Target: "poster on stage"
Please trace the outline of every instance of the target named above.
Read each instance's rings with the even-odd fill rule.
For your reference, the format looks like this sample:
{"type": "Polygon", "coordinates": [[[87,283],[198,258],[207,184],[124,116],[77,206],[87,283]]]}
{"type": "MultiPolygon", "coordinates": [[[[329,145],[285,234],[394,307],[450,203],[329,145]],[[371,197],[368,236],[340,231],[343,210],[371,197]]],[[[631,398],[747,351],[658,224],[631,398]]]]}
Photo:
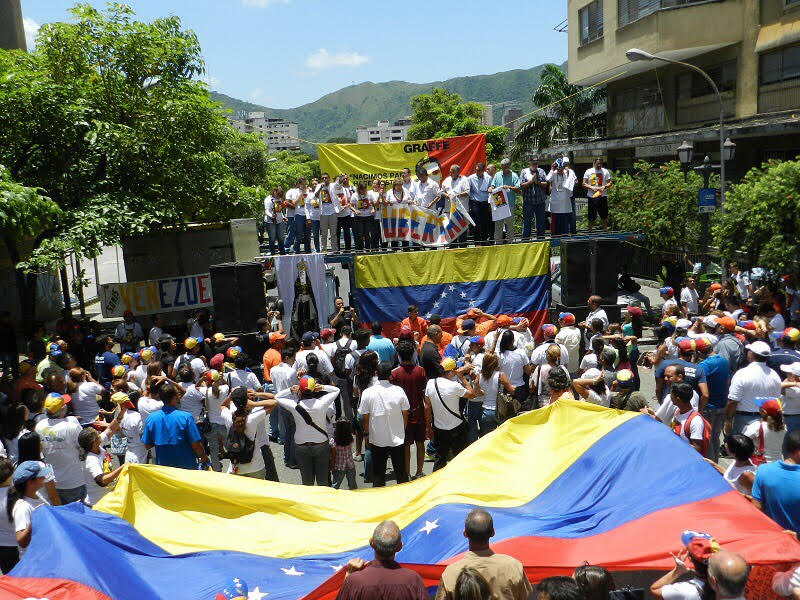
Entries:
{"type": "Polygon", "coordinates": [[[512,216],[510,207],[508,190],[504,188],[496,188],[490,195],[490,204],[492,211],[492,220],[495,221],[503,220],[512,216]]]}
{"type": "Polygon", "coordinates": [[[121,317],[126,310],[130,310],[135,315],[148,315],[167,312],[190,310],[213,306],[213,297],[209,273],[200,274],[142,281],[104,284],[100,286],[99,293],[103,318],[121,317]]]}
{"type": "Polygon", "coordinates": [[[382,238],[384,242],[400,241],[409,241],[423,246],[436,247],[448,245],[464,233],[472,222],[467,211],[460,204],[452,206],[454,212],[439,214],[437,211],[403,203],[382,206],[380,210],[380,221],[382,238]]]}
{"type": "Polygon", "coordinates": [[[462,136],[438,139],[385,143],[363,144],[319,144],[317,148],[321,172],[331,173],[331,180],[337,174],[346,173],[352,186],[364,181],[369,189],[373,180],[392,181],[401,176],[403,168],[409,168],[414,178],[417,167],[425,168],[432,180],[439,183],[448,176],[450,167],[455,164],[461,166],[461,174],[467,176],[475,172],[475,164],[486,161],[486,143],[484,133],[462,136]]]}

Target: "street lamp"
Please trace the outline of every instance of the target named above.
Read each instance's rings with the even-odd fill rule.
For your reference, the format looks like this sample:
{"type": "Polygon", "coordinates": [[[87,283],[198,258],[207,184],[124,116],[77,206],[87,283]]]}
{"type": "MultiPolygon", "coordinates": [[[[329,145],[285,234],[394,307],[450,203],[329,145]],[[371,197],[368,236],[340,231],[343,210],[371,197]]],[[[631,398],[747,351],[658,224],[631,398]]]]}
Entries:
{"type": "MultiPolygon", "coordinates": [[[[702,69],[694,65],[684,62],[671,59],[636,48],[631,48],[626,53],[627,59],[632,62],[639,61],[651,61],[656,60],[682,66],[698,73],[708,82],[716,95],[719,103],[719,123],[720,167],[720,212],[725,214],[725,196],[726,174],[725,167],[726,161],[733,157],[736,145],[728,140],[729,144],[726,149],[724,125],[724,104],[719,89],[711,77],[702,69]]],[[[721,256],[723,263],[723,277],[725,272],[725,257],[721,256]]]]}
{"type": "Polygon", "coordinates": [[[689,141],[684,140],[683,142],[677,149],[678,158],[681,165],[685,167],[691,163],[693,156],[693,145],[688,142],[689,141]]]}
{"type": "Polygon", "coordinates": [[[727,138],[723,145],[724,161],[729,161],[733,159],[735,152],[736,144],[729,139],[731,138],[727,138]]]}

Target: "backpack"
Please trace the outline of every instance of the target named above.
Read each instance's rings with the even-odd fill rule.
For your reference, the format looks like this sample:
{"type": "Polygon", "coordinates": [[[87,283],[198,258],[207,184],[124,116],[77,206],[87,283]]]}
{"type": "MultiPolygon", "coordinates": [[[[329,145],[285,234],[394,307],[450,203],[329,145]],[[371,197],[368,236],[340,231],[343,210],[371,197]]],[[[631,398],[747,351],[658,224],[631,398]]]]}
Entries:
{"type": "MultiPolygon", "coordinates": [[[[709,446],[711,434],[711,425],[699,412],[692,410],[683,425],[683,432],[686,439],[691,441],[690,434],[690,428],[692,420],[696,417],[701,417],[704,426],[700,452],[704,457],[709,446]]],[[[673,430],[676,435],[680,435],[680,425],[677,421],[678,410],[676,410],[673,420],[674,423],[673,430]]]]}
{"type": "MultiPolygon", "coordinates": [[[[256,444],[247,436],[244,428],[238,428],[234,424],[228,433],[225,444],[225,455],[234,465],[248,463],[252,461],[256,444]]],[[[246,427],[246,420],[244,420],[245,425],[246,427]]]]}
{"type": "Polygon", "coordinates": [[[347,356],[351,353],[350,344],[349,342],[343,346],[338,342],[336,342],[336,348],[331,362],[332,362],[333,369],[336,376],[343,379],[347,377],[346,360],[347,356]]]}

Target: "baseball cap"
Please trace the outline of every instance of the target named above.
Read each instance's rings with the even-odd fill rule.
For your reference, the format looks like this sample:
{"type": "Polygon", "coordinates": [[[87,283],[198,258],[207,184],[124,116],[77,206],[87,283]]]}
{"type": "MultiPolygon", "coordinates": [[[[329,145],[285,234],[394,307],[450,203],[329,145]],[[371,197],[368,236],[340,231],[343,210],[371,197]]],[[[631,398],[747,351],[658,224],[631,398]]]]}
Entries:
{"type": "Polygon", "coordinates": [[[770,397],[758,397],[754,399],[754,404],[759,408],[763,408],[768,416],[776,417],[782,413],[782,404],[778,398],[770,397]]]}
{"type": "Polygon", "coordinates": [[[184,340],[184,347],[188,350],[190,350],[196,347],[199,343],[198,338],[189,337],[184,340]]]}
{"type": "Polygon", "coordinates": [[[62,407],[71,402],[71,396],[64,394],[60,394],[56,392],[52,392],[47,395],[44,404],[44,409],[49,413],[56,413],[63,408],[62,407]]]}
{"type": "Polygon", "coordinates": [[[694,338],[695,347],[696,351],[705,352],[712,348],[712,343],[706,338],[704,337],[694,338]]]}
{"type": "Polygon", "coordinates": [[[303,344],[308,345],[312,344],[315,339],[315,336],[313,332],[307,332],[303,334],[301,339],[303,344]]]}
{"type": "Polygon", "coordinates": [[[641,308],[637,306],[632,306],[630,305],[626,307],[627,312],[632,316],[640,318],[643,314],[643,312],[641,308]]]}
{"type": "Polygon", "coordinates": [[[410,327],[406,326],[402,326],[398,336],[399,338],[408,339],[413,339],[413,333],[410,327]]]}
{"type": "Polygon", "coordinates": [[[581,375],[581,379],[595,379],[601,375],[601,371],[596,368],[589,368],[581,375]]]}
{"type": "Polygon", "coordinates": [[[709,287],[708,289],[712,291],[716,291],[722,289],[722,285],[719,283],[712,283],[709,287]]]}
{"type": "Polygon", "coordinates": [[[564,165],[564,162],[562,158],[556,158],[554,162],[556,167],[556,169],[563,169],[564,165]]]}
{"type": "Polygon", "coordinates": [[[715,320],[716,324],[722,327],[731,332],[734,332],[737,322],[731,317],[717,317],[715,320]]]}
{"type": "Polygon", "coordinates": [[[659,288],[659,293],[666,296],[671,297],[674,295],[674,291],[672,287],[667,286],[659,288]]]}
{"type": "Polygon", "coordinates": [[[120,357],[123,365],[128,365],[134,360],[138,360],[140,356],[140,352],[126,352],[120,357]]]}
{"type": "Polygon", "coordinates": [[[761,357],[768,357],[772,351],[769,346],[766,342],[760,341],[756,341],[752,343],[747,345],[746,344],[746,349],[761,357]]]}
{"type": "Polygon", "coordinates": [[[221,352],[213,356],[209,361],[209,365],[212,369],[221,370],[224,362],[224,356],[221,352]]]}
{"type": "Polygon", "coordinates": [[[480,346],[484,346],[484,338],[481,336],[473,336],[469,338],[470,343],[472,344],[476,344],[480,346]]]}
{"type": "Polygon", "coordinates": [[[226,351],[226,357],[234,359],[242,352],[242,348],[239,346],[231,346],[233,347],[229,347],[226,351]]]}
{"type": "Polygon", "coordinates": [[[219,381],[221,376],[219,371],[215,369],[210,369],[203,375],[208,382],[214,382],[219,381]]]}
{"type": "Polygon", "coordinates": [[[496,323],[498,327],[507,327],[513,323],[513,319],[508,315],[502,315],[497,316],[496,323]]]}
{"type": "Polygon", "coordinates": [[[679,338],[678,345],[680,351],[685,352],[691,352],[696,350],[696,344],[694,339],[688,338],[679,338]]]}
{"type": "Polygon", "coordinates": [[[558,314],[558,319],[563,321],[566,325],[571,325],[575,323],[575,317],[573,313],[567,312],[562,312],[558,314]]]}
{"type": "Polygon", "coordinates": [[[441,365],[442,369],[446,372],[453,371],[456,367],[456,361],[449,357],[442,360],[441,365]]]}
{"type": "Polygon", "coordinates": [[[666,319],[662,321],[661,326],[665,328],[670,334],[674,332],[675,330],[675,324],[674,320],[670,319],[666,319]]]}
{"type": "Polygon", "coordinates": [[[467,331],[474,328],[475,326],[475,321],[469,318],[462,321],[461,329],[464,331],[467,331]]]}
{"type": "Polygon", "coordinates": [[[213,335],[213,337],[214,341],[219,342],[225,341],[225,337],[223,333],[218,332],[213,335]]]}
{"type": "Polygon", "coordinates": [[[564,164],[570,164],[571,161],[570,160],[569,156],[564,156],[562,159],[564,164]]]}
{"type": "Polygon", "coordinates": [[[269,339],[270,343],[273,343],[277,341],[286,339],[286,335],[278,332],[271,332],[269,335],[269,339]]]}
{"type": "Polygon", "coordinates": [[[720,550],[720,547],[714,538],[706,534],[702,534],[691,538],[686,545],[689,556],[695,561],[703,564],[707,563],[712,554],[720,550]]]}
{"type": "Polygon", "coordinates": [[[544,324],[541,328],[545,336],[551,336],[555,335],[558,331],[557,327],[551,324],[544,324]]]}
{"type": "Polygon", "coordinates": [[[681,318],[683,319],[678,319],[675,324],[675,328],[678,329],[688,330],[692,326],[692,322],[690,320],[681,318]]]}
{"type": "Polygon", "coordinates": [[[314,392],[317,387],[317,383],[315,379],[311,377],[302,377],[299,381],[299,385],[300,393],[310,392],[314,392]]]}
{"type": "Polygon", "coordinates": [[[154,355],[154,350],[148,347],[149,348],[145,348],[140,352],[140,356],[143,361],[148,361],[152,359],[154,355]]]}
{"type": "Polygon", "coordinates": [[[320,333],[320,337],[323,339],[327,339],[334,336],[337,330],[329,328],[323,328],[320,333]]]}
{"type": "Polygon", "coordinates": [[[33,479],[45,476],[48,470],[46,465],[40,461],[25,461],[17,466],[12,476],[12,482],[14,486],[24,484],[33,479]]]}
{"type": "Polygon", "coordinates": [[[775,338],[781,340],[786,340],[792,342],[797,342],[800,338],[800,332],[797,328],[789,327],[790,328],[785,328],[782,332],[778,332],[777,337],[774,333],[775,338]]]}
{"type": "Polygon", "coordinates": [[[247,402],[247,388],[243,386],[237,386],[232,390],[231,395],[231,401],[238,407],[245,406],[247,402]]]}
{"type": "Polygon", "coordinates": [[[128,370],[126,365],[117,365],[112,368],[111,373],[112,376],[117,378],[124,377],[128,370]]]}
{"type": "Polygon", "coordinates": [[[619,385],[624,388],[632,387],[633,383],[633,374],[631,370],[627,369],[620,369],[616,374],[616,380],[619,385]]]}
{"type": "Polygon", "coordinates": [[[716,317],[710,315],[705,317],[702,320],[702,324],[705,326],[712,328],[716,326],[717,322],[716,317]]]}
{"type": "Polygon", "coordinates": [[[128,395],[123,392],[115,392],[110,398],[111,402],[117,405],[123,405],[127,408],[134,408],[134,406],[128,395]]]}
{"type": "Polygon", "coordinates": [[[800,377],[800,362],[795,362],[793,363],[780,365],[780,369],[785,373],[794,375],[800,377]]]}

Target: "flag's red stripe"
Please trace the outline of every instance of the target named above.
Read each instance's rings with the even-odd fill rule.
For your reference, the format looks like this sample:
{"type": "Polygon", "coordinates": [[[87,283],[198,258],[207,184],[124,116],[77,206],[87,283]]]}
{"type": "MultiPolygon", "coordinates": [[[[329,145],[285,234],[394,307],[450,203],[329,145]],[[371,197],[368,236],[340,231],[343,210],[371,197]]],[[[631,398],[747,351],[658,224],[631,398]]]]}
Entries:
{"type": "Polygon", "coordinates": [[[39,578],[21,578],[5,575],[0,578],[0,600],[19,600],[43,598],[50,600],[113,600],[104,594],[90,587],[77,582],[63,579],[39,578]]]}

